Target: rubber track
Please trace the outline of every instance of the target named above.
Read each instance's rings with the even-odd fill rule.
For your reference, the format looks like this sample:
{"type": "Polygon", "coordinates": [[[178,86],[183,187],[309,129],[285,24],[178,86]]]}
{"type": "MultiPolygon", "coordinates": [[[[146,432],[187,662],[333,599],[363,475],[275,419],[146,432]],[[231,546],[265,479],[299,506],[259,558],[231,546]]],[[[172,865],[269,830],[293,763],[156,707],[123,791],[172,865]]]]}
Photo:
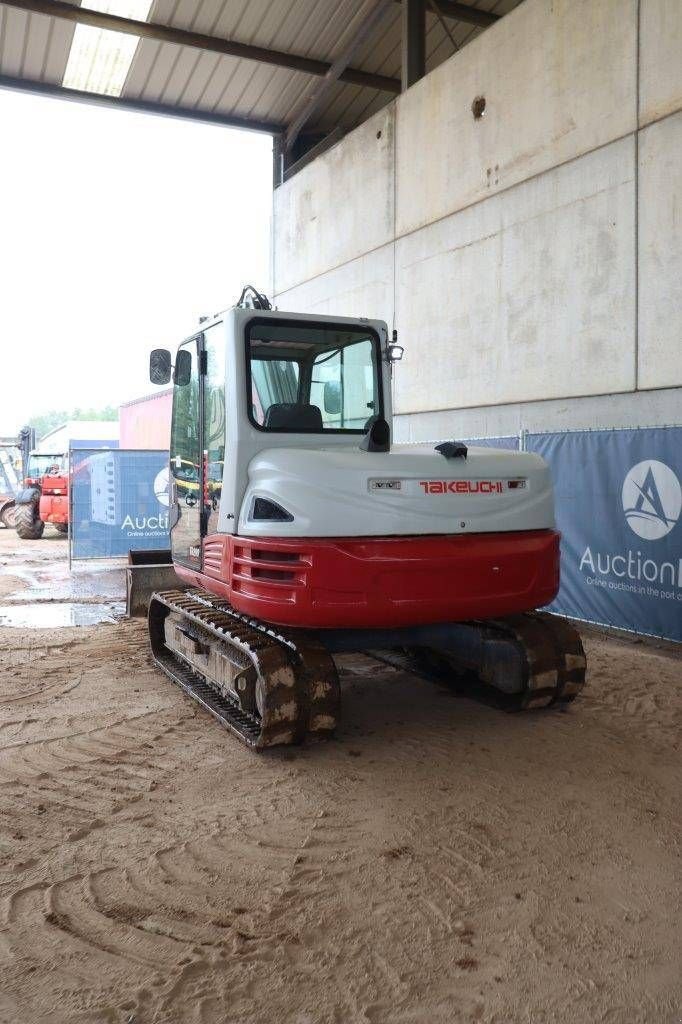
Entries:
{"type": "Polygon", "coordinates": [[[447,652],[434,651],[440,658],[440,664],[433,664],[416,652],[391,650],[366,651],[371,657],[409,673],[432,681],[454,685],[460,694],[511,711],[523,711],[570,703],[579,695],[585,683],[586,661],[581,639],[575,627],[564,619],[544,613],[528,613],[493,622],[480,623],[487,636],[510,641],[516,646],[522,668],[521,691],[517,694],[504,693],[481,681],[472,679],[470,671],[457,676],[458,668],[454,658],[448,659],[447,652]]]}
{"type": "Polygon", "coordinates": [[[311,735],[330,733],[336,726],[339,710],[339,683],[334,663],[324,648],[305,634],[282,633],[242,615],[206,591],[191,589],[186,591],[173,590],[154,593],[149,606],[149,628],[152,653],[155,663],[180,687],[249,747],[259,750],[269,746],[296,743],[311,735]],[[164,621],[169,612],[176,612],[201,635],[218,639],[230,653],[231,659],[246,667],[252,664],[262,685],[264,703],[262,718],[243,710],[237,697],[222,696],[194,666],[169,651],[165,644],[164,621]]]}

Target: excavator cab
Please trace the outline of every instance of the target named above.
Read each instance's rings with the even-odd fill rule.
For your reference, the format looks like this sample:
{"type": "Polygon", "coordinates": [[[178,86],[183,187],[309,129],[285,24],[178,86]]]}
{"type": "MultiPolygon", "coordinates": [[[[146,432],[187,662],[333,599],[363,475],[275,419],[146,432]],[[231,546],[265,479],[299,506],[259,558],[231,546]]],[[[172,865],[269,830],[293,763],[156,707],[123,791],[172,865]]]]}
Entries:
{"type": "MultiPolygon", "coordinates": [[[[150,377],[158,380],[160,366],[175,385],[170,445],[171,513],[171,541],[174,562],[201,572],[204,538],[219,533],[227,535],[238,532],[251,457],[266,448],[283,448],[302,444],[304,449],[330,446],[355,450],[373,422],[390,414],[390,367],[385,357],[386,331],[385,324],[305,316],[294,318],[271,311],[235,308],[204,324],[199,332],[182,343],[173,359],[164,351],[152,354],[150,377]]],[[[281,522],[281,512],[268,521],[267,510],[277,504],[255,494],[253,522],[281,522]]]]}

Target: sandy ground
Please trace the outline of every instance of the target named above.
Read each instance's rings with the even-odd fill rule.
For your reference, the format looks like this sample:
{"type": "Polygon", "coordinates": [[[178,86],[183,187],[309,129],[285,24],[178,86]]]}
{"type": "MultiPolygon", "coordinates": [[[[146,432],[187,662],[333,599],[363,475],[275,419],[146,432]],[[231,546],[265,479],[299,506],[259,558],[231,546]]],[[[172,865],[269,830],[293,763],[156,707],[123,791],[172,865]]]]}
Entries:
{"type": "MultiPolygon", "coordinates": [[[[48,630],[0,628],[0,1022],[48,1022],[374,1024],[670,1022],[682,1019],[679,925],[680,659],[668,650],[587,635],[591,687],[568,711],[516,717],[454,697],[450,692],[359,658],[347,660],[343,676],[344,722],[335,741],[256,755],[243,748],[150,666],[143,623],[122,623],[48,630]]],[[[65,543],[55,538],[20,547],[11,534],[0,530],[1,601],[30,598],[30,575],[64,554],[65,543]]]]}

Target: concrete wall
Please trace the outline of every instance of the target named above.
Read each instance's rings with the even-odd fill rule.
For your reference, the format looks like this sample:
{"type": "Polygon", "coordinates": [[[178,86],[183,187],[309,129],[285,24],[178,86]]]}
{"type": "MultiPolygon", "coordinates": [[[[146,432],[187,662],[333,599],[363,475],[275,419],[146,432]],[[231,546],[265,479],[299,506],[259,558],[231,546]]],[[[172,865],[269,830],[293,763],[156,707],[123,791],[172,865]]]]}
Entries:
{"type": "Polygon", "coordinates": [[[682,184],[682,0],[526,0],[520,6],[275,192],[273,269],[275,298],[280,308],[394,319],[407,354],[395,377],[396,437],[413,439],[505,433],[510,430],[682,422],[682,184]],[[474,98],[485,97],[485,114],[477,120],[471,110],[474,98]]]}

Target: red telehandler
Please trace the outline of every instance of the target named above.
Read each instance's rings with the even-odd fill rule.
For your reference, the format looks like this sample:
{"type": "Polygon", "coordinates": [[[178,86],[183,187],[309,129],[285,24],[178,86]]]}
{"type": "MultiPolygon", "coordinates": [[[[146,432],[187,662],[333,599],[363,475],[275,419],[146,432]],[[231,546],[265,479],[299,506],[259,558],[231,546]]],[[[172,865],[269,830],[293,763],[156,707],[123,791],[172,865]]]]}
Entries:
{"type": "Polygon", "coordinates": [[[44,453],[35,451],[30,453],[27,464],[23,490],[16,496],[14,514],[15,525],[18,536],[23,539],[38,539],[42,537],[46,523],[54,525],[58,531],[64,534],[68,532],[69,512],[68,475],[67,456],[63,453],[44,453]]]}

